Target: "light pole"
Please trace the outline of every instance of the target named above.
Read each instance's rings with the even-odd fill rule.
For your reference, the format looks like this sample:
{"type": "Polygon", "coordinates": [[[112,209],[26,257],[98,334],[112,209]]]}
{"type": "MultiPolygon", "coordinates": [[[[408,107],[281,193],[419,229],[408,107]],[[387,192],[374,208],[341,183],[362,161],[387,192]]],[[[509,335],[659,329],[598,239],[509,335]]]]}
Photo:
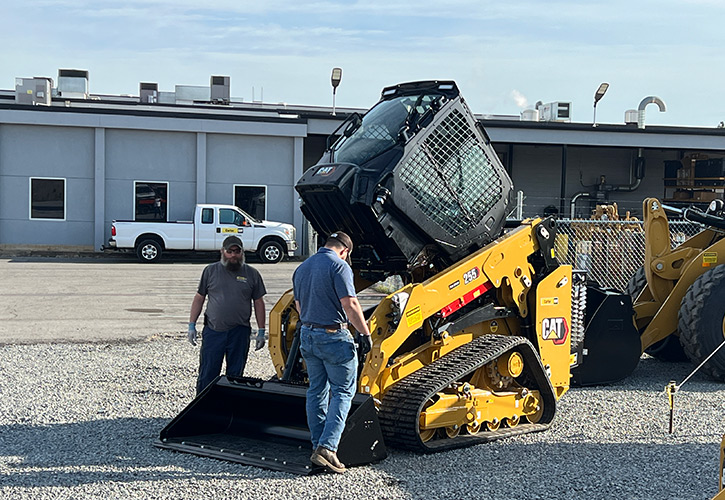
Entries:
{"type": "Polygon", "coordinates": [[[594,104],[593,127],[597,127],[596,120],[596,107],[599,100],[601,100],[604,95],[608,89],[609,84],[605,82],[601,83],[594,96],[594,104]]]}
{"type": "Polygon", "coordinates": [[[341,81],[342,75],[342,68],[333,68],[331,76],[331,82],[333,89],[333,104],[332,115],[334,116],[336,115],[335,106],[335,102],[336,90],[341,81]]]}

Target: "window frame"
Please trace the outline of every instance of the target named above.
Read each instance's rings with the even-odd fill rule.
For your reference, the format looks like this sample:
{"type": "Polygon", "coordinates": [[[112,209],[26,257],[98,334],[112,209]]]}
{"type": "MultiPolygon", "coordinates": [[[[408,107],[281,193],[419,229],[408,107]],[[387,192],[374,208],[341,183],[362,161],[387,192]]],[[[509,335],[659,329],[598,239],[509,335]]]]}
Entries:
{"type": "Polygon", "coordinates": [[[29,194],[28,206],[29,210],[28,214],[29,220],[63,222],[67,220],[67,178],[62,177],[29,176],[28,192],[29,194]],[[61,218],[33,217],[33,180],[44,180],[63,181],[63,217],[61,218]]]}
{"type": "Polygon", "coordinates": [[[257,215],[248,211],[237,204],[236,194],[236,190],[238,187],[247,188],[245,187],[254,188],[263,188],[264,192],[264,216],[260,218],[263,220],[268,220],[268,209],[269,205],[268,200],[268,186],[259,184],[233,184],[232,189],[232,204],[244,212],[249,214],[252,217],[256,218],[257,215]]]}
{"type": "Polygon", "coordinates": [[[139,180],[133,180],[132,199],[132,211],[133,209],[132,219],[133,221],[142,222],[168,222],[169,218],[169,207],[170,189],[170,185],[169,181],[161,181],[139,180]],[[136,202],[137,186],[139,183],[146,184],[166,184],[166,204],[165,208],[166,214],[166,221],[137,219],[137,204],[136,202]]]}

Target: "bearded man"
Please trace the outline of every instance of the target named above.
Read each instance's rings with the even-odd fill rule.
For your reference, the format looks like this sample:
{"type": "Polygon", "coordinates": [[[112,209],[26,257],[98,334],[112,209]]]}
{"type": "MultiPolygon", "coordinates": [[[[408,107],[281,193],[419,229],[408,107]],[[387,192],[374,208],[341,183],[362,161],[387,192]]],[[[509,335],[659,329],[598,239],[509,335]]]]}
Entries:
{"type": "Polygon", "coordinates": [[[220,261],[209,265],[203,271],[197,291],[192,302],[188,332],[188,341],[195,346],[197,339],[196,322],[200,315],[206,298],[208,297],[204,318],[199,369],[196,390],[198,396],[221,372],[222,362],[226,357],[226,375],[234,377],[243,375],[249,351],[251,334],[250,318],[253,304],[258,329],[256,335],[256,349],[262,349],[265,341],[265,310],[264,297],[266,291],[260,272],[245,263],[242,242],[237,236],[229,236],[223,242],[220,261]]]}

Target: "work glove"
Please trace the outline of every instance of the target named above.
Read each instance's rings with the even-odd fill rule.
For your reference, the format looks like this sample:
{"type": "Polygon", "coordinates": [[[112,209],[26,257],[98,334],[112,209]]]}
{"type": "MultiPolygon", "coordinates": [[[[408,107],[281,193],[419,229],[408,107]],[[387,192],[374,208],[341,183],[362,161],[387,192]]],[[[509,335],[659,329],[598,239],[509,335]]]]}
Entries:
{"type": "Polygon", "coordinates": [[[359,337],[359,345],[360,353],[363,357],[371,350],[372,346],[371,335],[362,335],[362,333],[359,337]]]}
{"type": "Polygon", "coordinates": [[[188,325],[188,336],[187,334],[188,341],[192,344],[190,345],[196,346],[197,336],[196,323],[192,322],[191,321],[188,325]]]}
{"type": "Polygon", "coordinates": [[[266,329],[264,328],[260,328],[257,330],[256,341],[256,345],[255,350],[259,350],[263,348],[265,344],[265,339],[266,329]]]}

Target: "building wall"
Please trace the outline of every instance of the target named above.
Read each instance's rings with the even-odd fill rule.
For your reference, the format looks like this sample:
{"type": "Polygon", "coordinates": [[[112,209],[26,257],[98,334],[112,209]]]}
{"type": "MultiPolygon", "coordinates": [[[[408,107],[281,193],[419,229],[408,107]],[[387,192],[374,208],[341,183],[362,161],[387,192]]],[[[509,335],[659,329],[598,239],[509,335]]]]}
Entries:
{"type": "Polygon", "coordinates": [[[105,134],[105,175],[106,179],[105,202],[106,226],[110,229],[111,220],[132,220],[134,216],[135,191],[134,181],[168,182],[167,217],[169,221],[180,220],[191,220],[195,203],[196,163],[196,134],[181,132],[106,129],[105,134]]]}
{"type": "MultiPolygon", "coordinates": [[[[564,217],[570,217],[570,200],[578,193],[594,193],[602,175],[608,185],[625,187],[634,184],[633,165],[639,150],[632,148],[567,146],[566,151],[566,176],[564,217]]],[[[513,145],[513,178],[515,191],[524,191],[524,217],[543,214],[546,207],[550,205],[560,209],[561,191],[562,145],[513,145]]],[[[608,203],[617,203],[621,216],[628,211],[638,218],[642,217],[641,205],[645,197],[663,197],[664,161],[679,158],[679,150],[644,149],[642,153],[645,159],[645,176],[634,191],[621,190],[608,192],[608,203]]],[[[581,197],[576,205],[577,216],[585,216],[596,203],[594,198],[581,197]]],[[[500,144],[496,148],[498,152],[508,151],[508,145],[500,144]]]]}
{"type": "Polygon", "coordinates": [[[267,218],[271,220],[292,223],[296,200],[294,192],[291,188],[295,182],[293,166],[294,139],[287,137],[260,137],[212,134],[207,134],[207,187],[206,194],[208,203],[218,203],[233,204],[234,184],[267,186],[267,218]]]}
{"type": "Polygon", "coordinates": [[[94,132],[92,128],[76,128],[49,126],[3,124],[0,128],[0,244],[93,245],[93,223],[94,187],[93,180],[94,132]],[[66,191],[65,220],[30,220],[30,177],[43,177],[64,178],[66,191]]]}
{"type": "Polygon", "coordinates": [[[97,249],[109,239],[112,220],[130,220],[134,218],[135,190],[134,181],[168,183],[167,220],[190,220],[196,203],[233,203],[233,184],[267,186],[267,218],[295,224],[301,239],[303,224],[294,189],[295,180],[302,174],[302,152],[306,126],[302,123],[219,121],[196,118],[96,115],[77,113],[49,112],[45,110],[0,110],[0,245],[86,246],[97,249]],[[30,177],[62,178],[66,180],[65,220],[30,220],[30,177]]]}

